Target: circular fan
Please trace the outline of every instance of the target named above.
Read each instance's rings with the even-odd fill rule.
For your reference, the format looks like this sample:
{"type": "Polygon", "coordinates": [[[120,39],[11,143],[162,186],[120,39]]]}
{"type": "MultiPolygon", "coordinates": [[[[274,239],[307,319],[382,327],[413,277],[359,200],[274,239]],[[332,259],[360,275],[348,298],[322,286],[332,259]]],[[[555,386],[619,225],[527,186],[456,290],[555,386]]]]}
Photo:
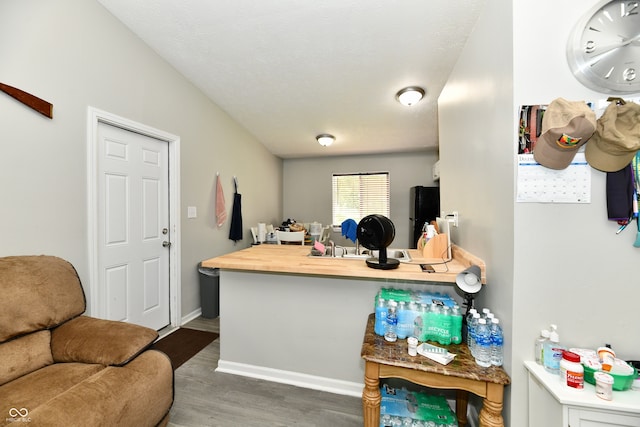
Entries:
{"type": "Polygon", "coordinates": [[[370,258],[366,260],[367,266],[378,269],[393,269],[398,267],[399,261],[395,259],[387,259],[387,248],[391,243],[395,236],[395,228],[391,220],[384,216],[377,214],[373,214],[363,218],[358,225],[357,232],[357,238],[361,245],[370,250],[378,250],[378,258],[370,258]]]}

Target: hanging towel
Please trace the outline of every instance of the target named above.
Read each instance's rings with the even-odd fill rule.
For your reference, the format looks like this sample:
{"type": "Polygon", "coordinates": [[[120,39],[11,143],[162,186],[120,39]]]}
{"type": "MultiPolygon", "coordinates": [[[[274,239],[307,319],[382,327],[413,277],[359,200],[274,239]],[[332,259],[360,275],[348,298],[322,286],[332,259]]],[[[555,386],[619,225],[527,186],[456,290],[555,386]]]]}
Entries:
{"type": "Polygon", "coordinates": [[[356,241],[357,237],[357,223],[352,219],[348,219],[344,221],[341,223],[342,236],[346,237],[354,242],[356,241]]]}
{"type": "Polygon", "coordinates": [[[232,211],[230,230],[229,235],[229,239],[236,242],[243,239],[243,230],[241,208],[241,194],[238,193],[238,187],[236,178],[234,176],[234,188],[235,186],[234,201],[232,211]]]}
{"type": "Polygon", "coordinates": [[[216,223],[218,227],[222,227],[225,222],[227,218],[227,214],[226,210],[224,194],[219,174],[218,173],[216,181],[216,205],[215,209],[216,217],[216,223]]]}

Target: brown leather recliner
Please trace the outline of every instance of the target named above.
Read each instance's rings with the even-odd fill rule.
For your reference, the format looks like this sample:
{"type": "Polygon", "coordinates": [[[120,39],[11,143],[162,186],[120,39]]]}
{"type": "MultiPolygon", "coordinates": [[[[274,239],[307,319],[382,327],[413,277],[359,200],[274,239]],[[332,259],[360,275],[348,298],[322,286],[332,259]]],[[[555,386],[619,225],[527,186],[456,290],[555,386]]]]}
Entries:
{"type": "Polygon", "coordinates": [[[0,258],[0,389],[0,426],[26,425],[30,427],[51,426],[161,426],[167,425],[174,395],[173,374],[170,360],[164,353],[148,349],[158,336],[157,331],[137,325],[82,316],[86,307],[85,297],[77,272],[71,264],[59,258],[50,256],[16,256],[0,258]]]}

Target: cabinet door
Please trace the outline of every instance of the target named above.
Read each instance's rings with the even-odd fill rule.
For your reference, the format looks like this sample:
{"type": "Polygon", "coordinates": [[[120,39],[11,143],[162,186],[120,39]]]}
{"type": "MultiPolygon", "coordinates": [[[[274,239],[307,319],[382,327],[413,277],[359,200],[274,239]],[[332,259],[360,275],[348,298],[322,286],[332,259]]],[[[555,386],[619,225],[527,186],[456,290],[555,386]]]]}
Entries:
{"type": "Polygon", "coordinates": [[[623,415],[618,413],[606,411],[591,410],[579,408],[569,408],[569,427],[602,427],[606,426],[613,427],[640,427],[640,415],[635,416],[629,415],[623,415]]]}

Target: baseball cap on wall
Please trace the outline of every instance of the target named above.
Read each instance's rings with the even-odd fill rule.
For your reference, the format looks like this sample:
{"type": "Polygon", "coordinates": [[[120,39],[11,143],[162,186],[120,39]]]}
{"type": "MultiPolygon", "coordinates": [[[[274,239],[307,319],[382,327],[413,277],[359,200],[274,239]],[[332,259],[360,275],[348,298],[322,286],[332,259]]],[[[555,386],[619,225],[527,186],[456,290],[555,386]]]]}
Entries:
{"type": "Polygon", "coordinates": [[[568,101],[562,98],[557,98],[548,105],[542,120],[542,132],[534,147],[534,159],[543,166],[553,169],[564,169],[570,165],[576,153],[592,136],[596,128],[596,115],[584,101],[568,101]]]}
{"type": "Polygon", "coordinates": [[[591,166],[605,172],[616,172],[629,165],[636,153],[640,148],[640,105],[622,100],[617,100],[621,103],[612,102],[608,105],[603,114],[598,120],[596,131],[585,151],[586,159],[591,166]]]}

